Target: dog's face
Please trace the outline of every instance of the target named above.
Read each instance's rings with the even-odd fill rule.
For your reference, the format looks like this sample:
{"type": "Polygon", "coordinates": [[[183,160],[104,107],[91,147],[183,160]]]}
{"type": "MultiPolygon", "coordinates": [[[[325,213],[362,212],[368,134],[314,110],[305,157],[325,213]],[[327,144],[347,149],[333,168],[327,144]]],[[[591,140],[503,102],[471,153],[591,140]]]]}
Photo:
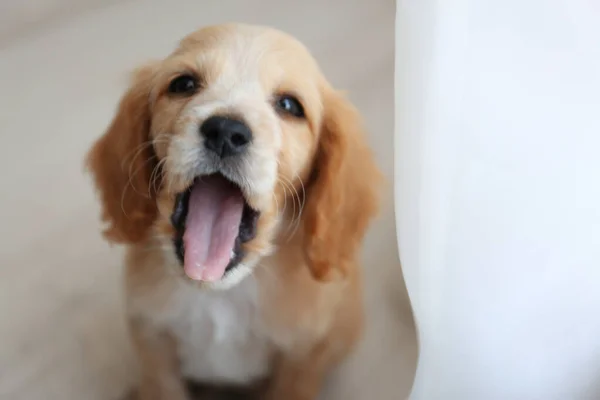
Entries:
{"type": "Polygon", "coordinates": [[[358,115],[351,105],[330,87],[307,50],[293,38],[272,29],[233,24],[205,28],[186,37],[169,57],[138,69],[109,129],[91,150],[88,161],[103,197],[104,217],[111,224],[106,235],[112,240],[127,243],[159,243],[167,260],[188,277],[214,287],[230,287],[252,272],[261,258],[272,252],[281,237],[298,235],[308,264],[317,278],[328,278],[333,270],[344,271],[344,264],[353,258],[376,207],[376,193],[379,174],[363,141],[358,115]]]}

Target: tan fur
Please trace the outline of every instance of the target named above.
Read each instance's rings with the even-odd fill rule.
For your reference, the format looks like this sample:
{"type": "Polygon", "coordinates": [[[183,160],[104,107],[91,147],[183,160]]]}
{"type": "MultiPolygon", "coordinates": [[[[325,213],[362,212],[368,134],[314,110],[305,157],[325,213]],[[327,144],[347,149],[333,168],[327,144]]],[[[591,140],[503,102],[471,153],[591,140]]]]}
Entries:
{"type": "MultiPolygon", "coordinates": [[[[361,119],[353,106],[327,83],[307,50],[293,38],[275,30],[244,25],[227,24],[202,29],[188,36],[170,56],[137,71],[111,125],[90,151],[87,160],[101,196],[104,220],[109,224],[106,234],[108,240],[128,244],[127,273],[128,307],[133,340],[141,362],[140,399],[187,399],[178,363],[178,343],[172,333],[152,322],[148,312],[169,317],[175,296],[191,284],[174,260],[173,249],[168,247],[174,231],[169,220],[176,193],[186,188],[193,177],[177,153],[199,145],[188,129],[199,121],[201,111],[210,106],[214,112],[236,113],[247,118],[255,137],[257,151],[248,170],[250,185],[244,193],[249,203],[261,211],[256,238],[244,245],[257,288],[260,320],[269,342],[272,355],[265,398],[271,400],[310,400],[316,397],[326,374],[349,353],[359,338],[362,326],[361,281],[358,260],[360,247],[370,221],[377,211],[380,176],[366,143],[361,119]],[[204,81],[205,90],[192,99],[175,99],[165,94],[168,81],[184,70],[197,71],[204,81]],[[300,98],[306,111],[306,121],[292,120],[273,112],[269,99],[272,93],[292,92],[300,98]],[[266,179],[276,167],[274,180],[266,179]]],[[[199,285],[195,290],[212,290],[199,285]]]]}
{"type": "Polygon", "coordinates": [[[87,164],[94,174],[97,187],[101,188],[103,211],[103,219],[110,223],[105,233],[110,240],[122,243],[134,243],[142,240],[147,233],[149,227],[154,221],[156,215],[153,188],[150,183],[152,167],[155,161],[150,146],[143,146],[147,139],[150,120],[150,112],[146,99],[149,97],[151,70],[148,66],[135,71],[132,86],[122,99],[118,107],[118,113],[105,134],[96,143],[88,155],[87,164]]]}
{"type": "Polygon", "coordinates": [[[381,183],[376,167],[371,160],[362,131],[362,122],[357,111],[344,99],[338,94],[328,93],[325,98],[325,116],[316,163],[316,178],[311,188],[311,194],[308,198],[305,213],[306,234],[305,239],[305,249],[310,267],[316,278],[323,279],[331,278],[333,268],[344,276],[348,272],[359,248],[368,224],[378,205],[377,189],[381,183]]]}

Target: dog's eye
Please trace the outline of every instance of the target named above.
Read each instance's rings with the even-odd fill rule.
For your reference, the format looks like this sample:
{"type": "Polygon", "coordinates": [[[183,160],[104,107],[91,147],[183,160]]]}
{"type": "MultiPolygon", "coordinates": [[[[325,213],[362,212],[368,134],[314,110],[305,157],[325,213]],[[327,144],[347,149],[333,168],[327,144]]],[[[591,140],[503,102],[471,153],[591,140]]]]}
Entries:
{"type": "Polygon", "coordinates": [[[190,75],[181,75],[172,80],[168,88],[168,92],[172,94],[192,94],[197,91],[199,86],[198,81],[194,76],[190,75]]]}
{"type": "Polygon", "coordinates": [[[293,96],[289,95],[280,95],[276,100],[275,105],[278,111],[282,113],[288,114],[298,118],[303,118],[305,115],[304,109],[298,99],[293,96]]]}

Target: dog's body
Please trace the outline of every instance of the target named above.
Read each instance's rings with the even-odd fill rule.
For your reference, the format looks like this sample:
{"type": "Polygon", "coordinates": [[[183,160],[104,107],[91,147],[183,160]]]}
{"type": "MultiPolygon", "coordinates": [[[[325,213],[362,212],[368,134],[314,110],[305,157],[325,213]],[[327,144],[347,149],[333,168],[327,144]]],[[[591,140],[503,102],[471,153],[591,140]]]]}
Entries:
{"type": "Polygon", "coordinates": [[[224,291],[199,290],[196,286],[171,273],[169,264],[163,261],[161,255],[149,252],[142,247],[131,251],[127,277],[128,307],[134,335],[145,357],[154,358],[157,347],[160,351],[160,367],[153,367],[151,374],[160,371],[161,377],[153,376],[142,383],[141,391],[155,393],[155,398],[174,398],[170,391],[161,396],[156,396],[162,389],[155,384],[168,377],[176,382],[180,379],[223,385],[249,386],[272,377],[273,368],[277,365],[282,374],[281,387],[269,398],[278,399],[311,399],[315,397],[325,373],[347,354],[361,333],[362,314],[357,270],[341,282],[321,283],[312,277],[300,254],[295,255],[292,244],[289,253],[283,249],[264,260],[254,273],[234,287],[224,291]],[[177,364],[170,364],[176,358],[177,364]]]}
{"type": "Polygon", "coordinates": [[[261,398],[272,400],[307,400],[316,398],[326,373],[347,355],[361,334],[362,318],[358,250],[368,224],[376,209],[379,174],[363,141],[358,114],[324,79],[307,51],[295,40],[277,31],[243,25],[226,25],[206,28],[187,37],[169,58],[140,69],[109,130],[94,146],[88,160],[102,196],[109,240],[128,244],[126,283],[128,316],[133,340],[141,365],[140,399],[188,399],[185,380],[220,385],[261,386],[261,398]]]}

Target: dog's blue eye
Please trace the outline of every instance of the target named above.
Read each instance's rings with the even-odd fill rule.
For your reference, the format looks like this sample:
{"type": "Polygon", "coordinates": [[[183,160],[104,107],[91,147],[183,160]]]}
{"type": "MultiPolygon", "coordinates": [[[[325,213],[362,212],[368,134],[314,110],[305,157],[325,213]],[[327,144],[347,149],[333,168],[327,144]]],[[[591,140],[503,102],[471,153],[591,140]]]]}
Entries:
{"type": "Polygon", "coordinates": [[[296,97],[289,95],[280,95],[276,100],[275,106],[279,112],[287,114],[299,118],[305,117],[304,109],[302,105],[296,97]]]}
{"type": "Polygon", "coordinates": [[[194,76],[190,75],[181,75],[172,80],[168,88],[169,93],[174,94],[187,94],[187,95],[195,93],[199,87],[198,80],[194,76]]]}

